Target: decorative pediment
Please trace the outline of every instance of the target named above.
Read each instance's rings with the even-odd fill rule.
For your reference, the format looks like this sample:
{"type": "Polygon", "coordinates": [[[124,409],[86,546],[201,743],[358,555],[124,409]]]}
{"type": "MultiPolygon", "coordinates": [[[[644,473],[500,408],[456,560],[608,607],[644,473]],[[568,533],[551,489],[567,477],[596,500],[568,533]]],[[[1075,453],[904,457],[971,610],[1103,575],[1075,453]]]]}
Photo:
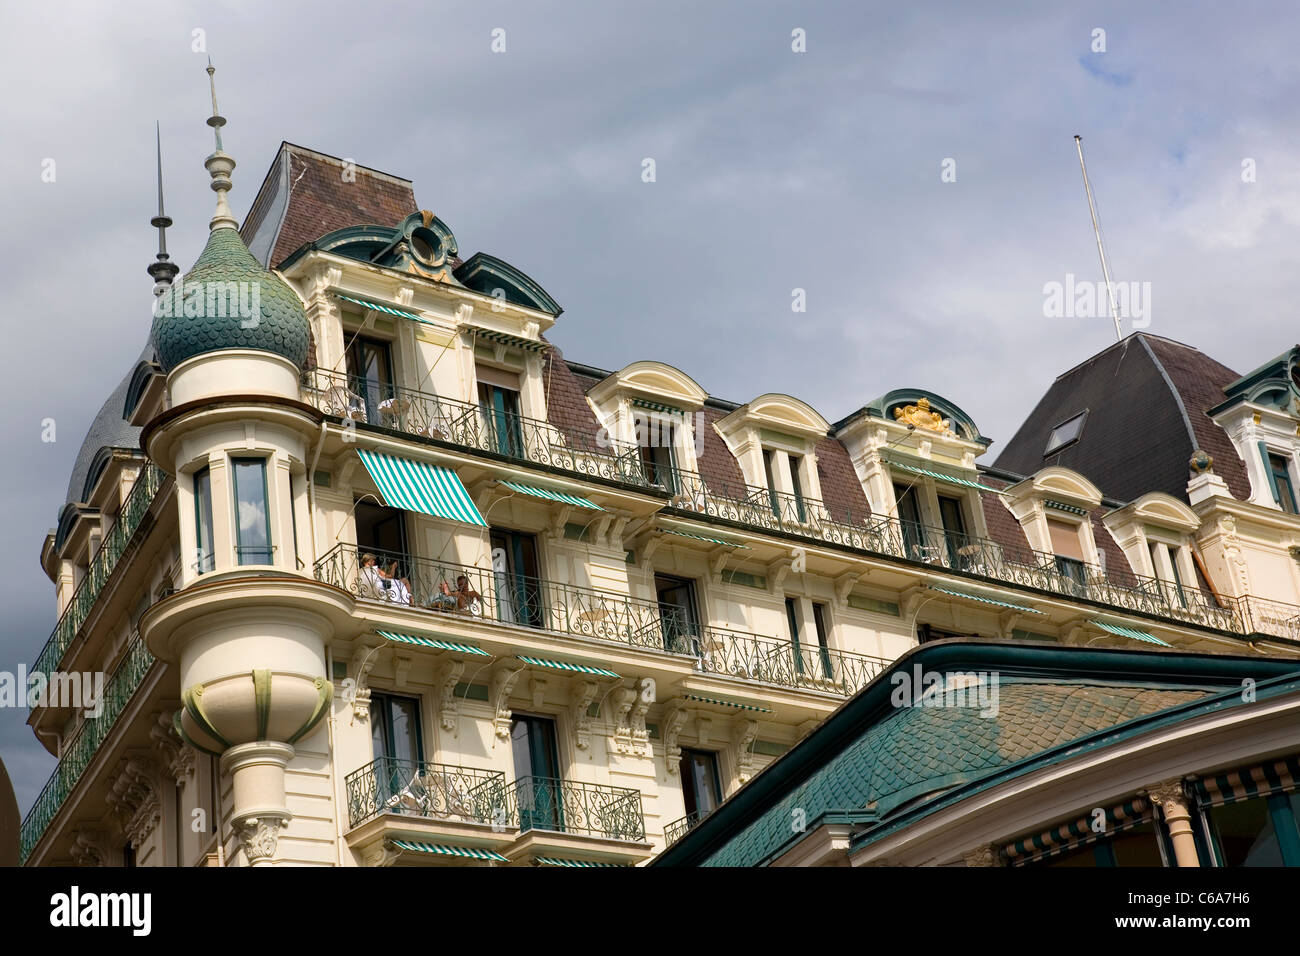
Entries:
{"type": "Polygon", "coordinates": [[[740,407],[716,423],[717,427],[726,437],[746,428],[757,429],[768,429],[793,435],[806,440],[816,441],[827,435],[831,426],[816,410],[806,403],[789,395],[778,393],[767,393],[740,407]]]}
{"type": "Polygon", "coordinates": [[[1148,525],[1153,525],[1185,533],[1194,532],[1200,525],[1200,519],[1188,505],[1163,492],[1151,492],[1106,517],[1106,525],[1118,527],[1135,520],[1148,525]]]}
{"type": "Polygon", "coordinates": [[[699,410],[708,396],[706,391],[682,371],[665,363],[640,360],[612,374],[592,388],[588,394],[592,401],[599,406],[610,406],[617,397],[648,399],[657,403],[687,411],[699,410]]]}
{"type": "Polygon", "coordinates": [[[884,421],[913,427],[915,431],[941,436],[949,436],[986,446],[990,441],[981,435],[978,427],[967,413],[954,403],[932,392],[920,389],[898,389],[890,392],[866,406],[853,419],[863,414],[884,421]]]}
{"type": "Polygon", "coordinates": [[[1040,470],[1031,477],[1005,489],[1006,499],[1014,514],[1022,521],[1027,507],[1041,503],[1067,511],[1090,511],[1101,505],[1102,493],[1094,484],[1080,473],[1061,466],[1050,466],[1040,470]]]}

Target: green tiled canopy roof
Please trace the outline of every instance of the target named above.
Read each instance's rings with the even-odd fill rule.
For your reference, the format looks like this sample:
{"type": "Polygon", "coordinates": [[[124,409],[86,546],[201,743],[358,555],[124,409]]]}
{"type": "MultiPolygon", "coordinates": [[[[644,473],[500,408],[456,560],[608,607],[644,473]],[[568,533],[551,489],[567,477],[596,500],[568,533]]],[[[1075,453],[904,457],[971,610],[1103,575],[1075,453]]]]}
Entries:
{"type": "Polygon", "coordinates": [[[903,707],[870,729],[706,861],[704,865],[745,866],[764,860],[789,840],[794,812],[801,809],[809,821],[825,810],[857,808],[876,811],[881,817],[908,802],[971,781],[1049,749],[1145,715],[1202,698],[1214,692],[1207,688],[1161,688],[1003,677],[999,684],[997,716],[981,717],[979,706],[903,707]]]}
{"type": "Polygon", "coordinates": [[[230,228],[213,229],[204,250],[182,282],[182,294],[176,298],[171,314],[155,314],[151,333],[160,363],[165,373],[193,356],[226,349],[250,349],[266,351],[288,358],[301,370],[308,356],[310,327],[298,296],[282,279],[263,268],[247,249],[237,230],[230,228]],[[259,307],[256,317],[241,316],[239,307],[231,308],[207,292],[213,283],[242,283],[243,302],[250,303],[255,288],[259,307]],[[182,306],[193,298],[203,303],[198,316],[182,306]],[[201,292],[191,293],[191,285],[201,292]]]}

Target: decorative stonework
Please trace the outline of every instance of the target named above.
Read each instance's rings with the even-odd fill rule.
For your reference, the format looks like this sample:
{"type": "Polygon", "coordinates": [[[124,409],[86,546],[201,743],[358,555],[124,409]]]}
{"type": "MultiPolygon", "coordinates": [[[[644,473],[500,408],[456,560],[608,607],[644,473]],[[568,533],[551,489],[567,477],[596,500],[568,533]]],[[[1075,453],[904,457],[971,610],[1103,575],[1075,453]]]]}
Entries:
{"type": "Polygon", "coordinates": [[[494,709],[493,725],[496,737],[502,740],[509,740],[511,731],[512,715],[509,700],[515,684],[525,667],[512,668],[502,664],[493,671],[491,689],[491,698],[494,709]]]}
{"type": "Polygon", "coordinates": [[[963,859],[967,867],[999,867],[1005,865],[997,847],[992,844],[986,844],[971,849],[965,853],[963,859]]]}
{"type": "Polygon", "coordinates": [[[956,435],[951,426],[951,422],[931,410],[928,398],[921,396],[914,405],[907,405],[895,408],[893,412],[895,419],[903,424],[946,435],[956,435]]]}
{"type": "Polygon", "coordinates": [[[645,719],[649,708],[656,700],[656,684],[652,678],[643,678],[638,681],[636,688],[622,688],[616,694],[616,727],[614,735],[615,749],[621,753],[647,757],[652,753],[645,719]]]}
{"type": "Polygon", "coordinates": [[[257,816],[237,821],[234,825],[234,830],[241,843],[250,865],[254,866],[271,864],[276,853],[280,830],[288,824],[288,816],[267,815],[257,816]]]}
{"type": "Polygon", "coordinates": [[[192,747],[181,740],[175,731],[173,711],[162,711],[154,714],[154,723],[150,731],[150,735],[158,752],[162,766],[175,781],[178,788],[183,790],[191,779],[195,776],[197,751],[192,747]]]}
{"type": "Polygon", "coordinates": [[[442,729],[456,735],[458,728],[458,703],[455,693],[455,689],[465,669],[465,662],[452,660],[448,662],[438,673],[438,712],[440,725],[442,729]]]}
{"type": "Polygon", "coordinates": [[[666,711],[662,720],[661,729],[665,747],[665,767],[668,774],[675,775],[679,772],[681,756],[681,748],[678,742],[680,733],[685,724],[689,714],[686,708],[679,704],[675,704],[666,711]]]}
{"type": "Polygon", "coordinates": [[[366,849],[362,856],[362,865],[368,867],[387,867],[397,860],[400,853],[394,849],[384,840],[366,849]]]}
{"type": "Polygon", "coordinates": [[[354,674],[353,679],[355,683],[351,700],[354,720],[368,721],[371,698],[371,690],[368,684],[368,680],[382,646],[370,648],[360,644],[354,652],[349,670],[354,674]]]}
{"type": "Polygon", "coordinates": [[[105,867],[109,865],[107,847],[107,833],[99,828],[80,828],[76,831],[70,855],[75,865],[81,867],[105,867]]]}
{"type": "Polygon", "coordinates": [[[589,714],[589,708],[597,693],[598,685],[595,681],[574,681],[571,702],[571,713],[575,737],[575,746],[581,750],[589,749],[591,741],[591,718],[589,714]]]}
{"type": "Polygon", "coordinates": [[[161,821],[161,806],[158,793],[159,767],[149,756],[134,755],[122,760],[110,780],[109,791],[105,798],[132,847],[141,847],[161,821]]]}
{"type": "Polygon", "coordinates": [[[758,721],[742,719],[736,722],[733,729],[732,748],[738,780],[742,784],[748,782],[753,772],[753,745],[756,739],[758,727],[758,721]]]}

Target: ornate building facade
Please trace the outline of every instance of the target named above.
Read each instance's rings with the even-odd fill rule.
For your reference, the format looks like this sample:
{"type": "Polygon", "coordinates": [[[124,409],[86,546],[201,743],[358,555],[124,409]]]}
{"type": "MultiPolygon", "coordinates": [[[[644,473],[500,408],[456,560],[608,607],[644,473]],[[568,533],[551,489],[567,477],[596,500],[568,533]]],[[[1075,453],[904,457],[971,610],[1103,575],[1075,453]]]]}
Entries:
{"type": "MultiPolygon", "coordinates": [[[[1061,377],[994,466],[984,462],[990,441],[956,403],[923,387],[894,390],[835,422],[793,396],[766,392],[742,404],[720,400],[676,366],[645,360],[609,372],[566,359],[550,341],[561,307],[520,268],[481,251],[464,258],[450,226],[418,204],[409,181],[283,143],[240,227],[227,202],[236,163],[221,147],[222,117],[212,117],[218,147],[205,162],[218,198],[205,250],[182,278],[162,248],[151,269],[159,299],[147,345],[91,425],[41,562],[54,585],[60,620],[32,670],[107,674],[102,711],[93,717],[55,702],[32,709],[29,725],[60,763],[21,825],[21,857],[27,865],[638,865],[677,841],[915,648],[958,636],[1048,652],[1056,669],[1106,648],[1145,648],[1151,657],[1296,660],[1300,611],[1296,351],[1242,378],[1179,343],[1138,334],[1061,377]]],[[[1158,711],[1156,694],[1132,713],[1158,711]]]]}

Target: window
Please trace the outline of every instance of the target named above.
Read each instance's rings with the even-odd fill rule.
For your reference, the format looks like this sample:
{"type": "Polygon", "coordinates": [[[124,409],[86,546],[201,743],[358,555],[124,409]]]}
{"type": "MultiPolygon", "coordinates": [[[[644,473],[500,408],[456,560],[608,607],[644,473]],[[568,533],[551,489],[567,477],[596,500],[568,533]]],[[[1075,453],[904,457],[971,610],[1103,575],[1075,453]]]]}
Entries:
{"type": "Polygon", "coordinates": [[[920,519],[919,506],[914,486],[895,485],[894,489],[897,503],[897,512],[901,527],[902,538],[906,556],[915,560],[924,560],[926,556],[926,545],[924,529],[920,519]]]}
{"type": "Polygon", "coordinates": [[[818,640],[820,658],[824,677],[829,680],[834,678],[831,658],[829,653],[828,630],[826,619],[826,606],[819,603],[813,603],[813,618],[818,640]]]}
{"type": "Polygon", "coordinates": [[[520,412],[520,384],[518,375],[479,365],[476,370],[480,411],[486,434],[488,448],[508,457],[526,458],[522,431],[522,420],[520,412]]]}
{"type": "Polygon", "coordinates": [[[964,550],[970,545],[966,530],[966,526],[960,499],[939,495],[938,500],[940,517],[943,528],[949,567],[960,568],[964,550]]]}
{"type": "Polygon", "coordinates": [[[366,413],[365,421],[374,424],[383,424],[381,404],[395,397],[390,348],[386,342],[374,340],[355,338],[347,351],[348,389],[359,397],[366,413]]]}
{"type": "Polygon", "coordinates": [[[682,748],[680,770],[688,825],[692,825],[702,819],[715,809],[722,800],[722,794],[716,753],[682,748]]]}
{"type": "Polygon", "coordinates": [[[1165,584],[1176,600],[1185,607],[1188,601],[1183,591],[1183,583],[1178,565],[1181,548],[1158,541],[1153,541],[1148,544],[1153,569],[1156,577],[1165,584]]]}
{"type": "Polygon", "coordinates": [[[563,831],[563,813],[555,723],[552,719],[526,715],[517,715],[512,719],[511,730],[512,751],[516,780],[516,797],[519,811],[521,832],[533,829],[563,831]]]}
{"type": "Polygon", "coordinates": [[[540,578],[535,536],[530,534],[494,528],[490,533],[492,563],[497,603],[498,620],[534,627],[542,627],[544,594],[540,578]]]}
{"type": "Polygon", "coordinates": [[[422,737],[419,700],[373,691],[370,708],[376,799],[379,805],[393,811],[419,811],[427,805],[423,771],[422,737]]]}
{"type": "Polygon", "coordinates": [[[237,564],[271,564],[273,547],[271,543],[266,476],[266,460],[261,458],[232,459],[236,513],[237,542],[236,550],[237,564]]]}
{"type": "Polygon", "coordinates": [[[1231,867],[1300,866],[1300,830],[1296,827],[1300,815],[1300,792],[1291,792],[1210,807],[1208,813],[1219,865],[1231,867]]]}
{"type": "Polygon", "coordinates": [[[698,653],[698,630],[694,582],[687,579],[655,574],[655,583],[665,650],[677,653],[698,653]]]}
{"type": "Polygon", "coordinates": [[[1079,439],[1087,414],[1086,410],[1053,427],[1050,433],[1044,453],[1044,457],[1049,456],[1061,450],[1079,439]]]}
{"type": "Polygon", "coordinates": [[[213,570],[215,566],[215,556],[213,542],[213,519],[210,470],[206,466],[194,474],[196,548],[197,556],[195,571],[200,574],[213,570]]]}
{"type": "Polygon", "coordinates": [[[1075,848],[1058,855],[1031,862],[1025,865],[1059,868],[1154,867],[1161,867],[1166,865],[1156,825],[1149,821],[1098,841],[1075,848]]]}
{"type": "Polygon", "coordinates": [[[1082,592],[1088,583],[1085,557],[1080,536],[1080,526],[1064,521],[1048,517],[1047,524],[1054,556],[1056,569],[1063,577],[1072,583],[1076,591],[1082,592]]]}
{"type": "Polygon", "coordinates": [[[802,650],[800,644],[798,612],[796,599],[789,597],[785,597],[785,607],[796,673],[802,675],[804,671],[804,664],[802,650]]]}
{"type": "Polygon", "coordinates": [[[775,517],[801,522],[806,521],[806,509],[799,474],[802,457],[764,448],[762,452],[770,504],[775,517]],[[785,460],[790,492],[785,492],[778,486],[775,476],[782,458],[785,460]]]}
{"type": "Polygon", "coordinates": [[[678,490],[676,475],[677,466],[675,450],[676,438],[676,429],[673,424],[654,417],[638,415],[636,419],[637,441],[641,463],[647,479],[651,484],[659,485],[675,495],[678,490]]]}
{"type": "Polygon", "coordinates": [[[1267,457],[1269,470],[1269,474],[1275,499],[1283,511],[1292,514],[1300,513],[1297,504],[1288,464],[1286,458],[1277,454],[1269,453],[1267,457]]]}

